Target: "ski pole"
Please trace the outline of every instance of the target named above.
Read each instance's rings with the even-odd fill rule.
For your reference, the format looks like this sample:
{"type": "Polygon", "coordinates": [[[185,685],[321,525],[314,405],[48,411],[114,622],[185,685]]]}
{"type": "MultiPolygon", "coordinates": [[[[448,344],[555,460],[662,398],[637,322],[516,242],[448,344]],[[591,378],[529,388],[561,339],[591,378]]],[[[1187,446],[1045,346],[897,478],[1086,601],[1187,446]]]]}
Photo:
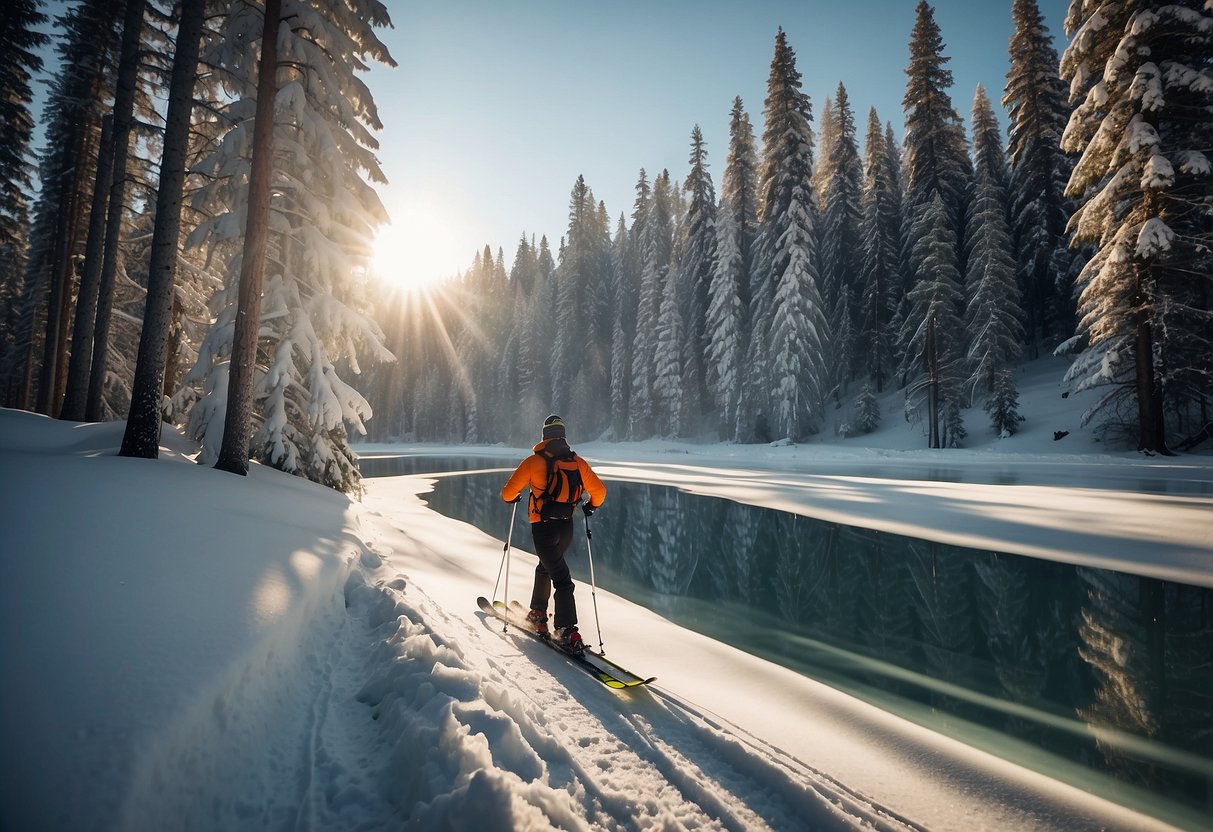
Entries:
{"type": "Polygon", "coordinates": [[[587,552],[589,564],[591,587],[591,592],[598,638],[599,655],[605,656],[605,650],[602,638],[596,598],[596,585],[591,545],[592,535],[588,519],[590,513],[585,513],[583,509],[587,542],[587,552]]]}
{"type": "MultiPolygon", "coordinates": [[[[503,601],[508,611],[508,592],[509,570],[508,560],[512,541],[512,534],[515,523],[518,501],[514,501],[513,507],[506,541],[503,548],[503,556],[493,591],[493,598],[496,599],[497,587],[501,582],[502,572],[504,569],[505,581],[503,601]]],[[[505,628],[503,625],[503,632],[505,628]]]]}

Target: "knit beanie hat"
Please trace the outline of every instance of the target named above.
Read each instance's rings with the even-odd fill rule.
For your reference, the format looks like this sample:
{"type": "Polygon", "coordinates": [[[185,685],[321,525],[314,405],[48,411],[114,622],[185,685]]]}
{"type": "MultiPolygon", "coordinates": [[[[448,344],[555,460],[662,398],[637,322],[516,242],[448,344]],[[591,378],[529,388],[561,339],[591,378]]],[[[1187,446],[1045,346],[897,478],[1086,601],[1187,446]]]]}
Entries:
{"type": "Polygon", "coordinates": [[[542,438],[546,440],[559,437],[565,437],[565,423],[559,415],[552,414],[545,419],[542,431],[542,438]]]}

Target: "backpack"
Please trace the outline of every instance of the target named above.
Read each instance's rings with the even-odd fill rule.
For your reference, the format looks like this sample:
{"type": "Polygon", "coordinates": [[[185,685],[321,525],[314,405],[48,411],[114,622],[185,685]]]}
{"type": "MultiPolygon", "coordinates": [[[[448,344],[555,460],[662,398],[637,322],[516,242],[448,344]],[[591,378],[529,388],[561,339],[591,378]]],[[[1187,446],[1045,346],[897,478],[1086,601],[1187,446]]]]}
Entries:
{"type": "Polygon", "coordinates": [[[584,489],[576,455],[573,451],[569,450],[559,455],[543,452],[538,452],[545,460],[547,467],[547,478],[544,490],[539,495],[533,495],[541,521],[571,519],[575,508],[584,493],[584,489]]]}

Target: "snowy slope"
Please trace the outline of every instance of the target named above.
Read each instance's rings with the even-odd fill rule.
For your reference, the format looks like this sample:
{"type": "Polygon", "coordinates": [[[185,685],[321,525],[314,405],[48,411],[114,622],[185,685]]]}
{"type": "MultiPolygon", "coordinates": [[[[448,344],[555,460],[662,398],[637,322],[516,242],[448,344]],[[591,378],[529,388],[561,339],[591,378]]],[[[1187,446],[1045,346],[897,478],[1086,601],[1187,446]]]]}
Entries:
{"type": "MultiPolygon", "coordinates": [[[[0,711],[0,828],[159,829],[727,828],[1150,829],[1164,825],[938,736],[796,674],[685,631],[600,589],[598,600],[611,658],[660,678],[654,690],[623,694],[608,691],[540,645],[503,634],[474,607],[473,598],[492,587],[502,543],[425,508],[423,478],[374,481],[363,504],[256,465],[247,480],[191,464],[177,437],[157,462],[116,458],[122,425],[76,425],[0,410],[0,545],[3,707],[0,711]]],[[[529,566],[519,553],[513,573],[516,588],[529,566]]]]}

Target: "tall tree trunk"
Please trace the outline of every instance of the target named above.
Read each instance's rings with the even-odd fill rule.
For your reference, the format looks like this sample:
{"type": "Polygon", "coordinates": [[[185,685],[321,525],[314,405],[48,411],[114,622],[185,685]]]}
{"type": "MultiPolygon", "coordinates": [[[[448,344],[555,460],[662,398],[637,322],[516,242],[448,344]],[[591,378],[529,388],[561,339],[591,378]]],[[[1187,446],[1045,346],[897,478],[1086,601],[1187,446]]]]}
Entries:
{"type": "Polygon", "coordinates": [[[86,409],[86,420],[99,422],[103,417],[102,396],[108,349],[110,323],[117,266],[118,250],[125,196],[127,169],[141,41],[146,0],[127,0],[113,114],[113,137],[114,143],[113,176],[108,203],[104,254],[102,262],[86,409]]]}
{"type": "Polygon", "coordinates": [[[177,384],[178,366],[178,355],[182,333],[181,320],[183,312],[180,300],[174,295],[169,326],[169,337],[165,349],[165,364],[163,376],[162,395],[165,399],[172,396],[177,384]]]}
{"type": "Polygon", "coordinates": [[[276,94],[277,40],[282,0],[266,0],[258,81],[245,236],[238,290],[237,311],[234,329],[223,437],[216,468],[247,476],[252,418],[252,388],[259,324],[261,291],[264,278],[270,202],[270,183],[272,168],[274,120],[274,99],[276,94]]]}
{"type": "MultiPolygon", "coordinates": [[[[54,248],[53,268],[47,301],[45,334],[42,346],[42,357],[38,375],[36,411],[45,415],[54,416],[58,403],[54,396],[61,330],[65,329],[63,318],[65,296],[69,294],[67,287],[70,274],[74,209],[77,201],[75,193],[76,178],[74,172],[65,172],[60,184],[59,213],[56,223],[56,240],[54,248]]],[[[81,160],[84,149],[83,126],[81,126],[76,160],[81,160]]],[[[31,351],[30,362],[34,358],[31,351]]]]}
{"type": "Polygon", "coordinates": [[[120,452],[121,456],[155,458],[158,454],[166,355],[179,246],[182,197],[189,143],[189,134],[205,0],[183,0],[172,72],[154,227],[151,245],[147,296],[128,419],[120,452]]]}
{"type": "Polygon", "coordinates": [[[940,416],[939,399],[939,369],[936,324],[933,312],[927,321],[926,346],[926,354],[928,365],[928,404],[929,426],[929,448],[942,448],[939,432],[940,416]]]}
{"type": "Polygon", "coordinates": [[[1170,455],[1165,440],[1164,414],[1162,404],[1161,387],[1156,376],[1153,352],[1153,334],[1151,325],[1144,312],[1136,328],[1135,385],[1138,408],[1139,430],[1139,449],[1170,455]]]}
{"type": "Polygon", "coordinates": [[[83,267],[72,333],[72,350],[68,370],[64,404],[59,418],[80,422],[85,416],[101,266],[102,248],[107,202],[111,185],[113,154],[113,114],[106,114],[102,120],[102,129],[83,267]]]}

